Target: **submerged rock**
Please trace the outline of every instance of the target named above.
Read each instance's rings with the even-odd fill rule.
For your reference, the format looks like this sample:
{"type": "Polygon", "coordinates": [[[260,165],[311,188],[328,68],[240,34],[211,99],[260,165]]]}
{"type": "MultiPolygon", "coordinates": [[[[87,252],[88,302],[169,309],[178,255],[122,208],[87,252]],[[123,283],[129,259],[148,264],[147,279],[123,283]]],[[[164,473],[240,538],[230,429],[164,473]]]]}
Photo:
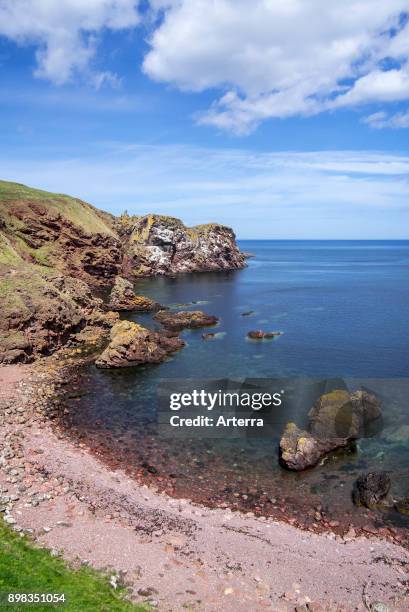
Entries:
{"type": "Polygon", "coordinates": [[[117,276],[109,298],[109,308],[114,311],[135,311],[148,312],[164,308],[148,297],[135,294],[133,284],[128,280],[120,276],[117,276]]]}
{"type": "Polygon", "coordinates": [[[136,323],[125,321],[120,321],[113,326],[110,335],[111,339],[108,346],[95,362],[97,367],[102,368],[116,368],[131,367],[149,363],[160,363],[170,354],[183,347],[185,343],[181,339],[176,336],[170,336],[149,330],[136,323]]]}
{"type": "Polygon", "coordinates": [[[406,498],[399,500],[395,503],[395,507],[396,511],[402,514],[409,516],[409,498],[406,498]]]}
{"type": "Polygon", "coordinates": [[[349,441],[345,439],[317,439],[311,433],[301,429],[294,423],[288,423],[280,441],[279,457],[280,464],[287,469],[294,471],[301,471],[316,465],[323,456],[328,452],[347,445],[349,441]]]}
{"type": "Polygon", "coordinates": [[[293,422],[287,425],[280,442],[280,464],[288,469],[300,471],[313,466],[327,453],[346,446],[360,437],[367,434],[373,424],[377,422],[381,416],[380,404],[375,395],[361,389],[351,394],[345,390],[335,390],[321,396],[314,405],[308,414],[309,418],[308,431],[301,431],[293,422]]]}
{"type": "Polygon", "coordinates": [[[209,315],[201,311],[183,311],[175,313],[167,310],[160,310],[154,317],[154,319],[163,325],[167,329],[173,331],[180,331],[183,329],[191,329],[205,327],[214,325],[218,323],[219,319],[213,315],[209,315]]]}
{"type": "Polygon", "coordinates": [[[358,506],[363,506],[370,508],[379,504],[387,495],[390,489],[391,484],[390,477],[384,472],[370,472],[362,475],[355,481],[352,496],[354,504],[358,506]]]}

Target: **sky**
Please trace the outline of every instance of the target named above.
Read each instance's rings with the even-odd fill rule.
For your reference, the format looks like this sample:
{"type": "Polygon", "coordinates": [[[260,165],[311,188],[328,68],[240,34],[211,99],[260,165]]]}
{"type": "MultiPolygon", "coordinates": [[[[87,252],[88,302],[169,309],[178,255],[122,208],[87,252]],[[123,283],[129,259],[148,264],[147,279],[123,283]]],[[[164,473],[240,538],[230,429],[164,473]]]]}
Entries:
{"type": "Polygon", "coordinates": [[[44,189],[75,195],[117,215],[125,209],[131,214],[162,213],[181,217],[188,225],[216,221],[232,226],[239,238],[316,239],[409,239],[409,0],[149,0],[0,0],[0,177],[44,189]]]}

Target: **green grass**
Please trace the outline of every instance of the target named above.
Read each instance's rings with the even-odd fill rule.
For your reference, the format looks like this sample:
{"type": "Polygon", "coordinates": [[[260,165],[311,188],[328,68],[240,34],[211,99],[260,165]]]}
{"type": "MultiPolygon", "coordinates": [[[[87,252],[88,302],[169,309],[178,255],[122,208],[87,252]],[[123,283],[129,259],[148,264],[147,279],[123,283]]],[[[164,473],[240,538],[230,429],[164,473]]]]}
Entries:
{"type": "Polygon", "coordinates": [[[6,526],[0,520],[0,591],[2,595],[0,610],[19,612],[34,610],[38,612],[59,609],[63,612],[99,612],[112,611],[147,612],[147,607],[134,605],[124,600],[124,593],[123,589],[114,590],[109,584],[108,578],[102,574],[86,567],[76,570],[71,569],[62,559],[52,556],[47,550],[37,547],[25,537],[21,537],[6,526]],[[5,594],[10,592],[27,593],[65,593],[66,604],[31,605],[27,604],[5,604],[5,594]]]}
{"type": "Polygon", "coordinates": [[[37,202],[45,204],[51,209],[55,209],[67,219],[90,234],[97,233],[116,235],[108,220],[109,215],[102,213],[89,204],[78,199],[62,194],[53,193],[29,187],[22,184],[5,181],[0,181],[0,217],[2,212],[4,217],[8,216],[7,204],[16,201],[23,201],[37,202]]]}
{"type": "Polygon", "coordinates": [[[0,232],[0,263],[9,266],[14,266],[19,265],[22,261],[20,256],[11,244],[9,240],[0,232]]]}

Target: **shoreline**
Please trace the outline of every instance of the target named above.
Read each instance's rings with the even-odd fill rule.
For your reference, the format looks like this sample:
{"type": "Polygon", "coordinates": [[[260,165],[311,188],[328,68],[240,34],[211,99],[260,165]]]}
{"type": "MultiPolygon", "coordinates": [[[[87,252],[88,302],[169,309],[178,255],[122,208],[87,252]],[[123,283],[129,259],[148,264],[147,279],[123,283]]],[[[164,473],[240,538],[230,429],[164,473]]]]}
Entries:
{"type": "Polygon", "coordinates": [[[73,445],[64,435],[59,435],[41,414],[48,404],[47,395],[53,398],[53,386],[48,382],[62,366],[53,359],[30,366],[7,366],[0,369],[1,395],[3,421],[0,427],[3,448],[0,481],[3,497],[9,498],[6,521],[15,528],[27,531],[42,545],[61,552],[68,560],[108,569],[131,587],[134,601],[149,601],[160,610],[184,610],[187,606],[199,610],[291,610],[311,603],[310,610],[365,610],[365,605],[380,601],[395,610],[406,610],[409,604],[406,582],[408,578],[409,551],[386,538],[354,536],[342,537],[330,532],[319,534],[301,530],[283,521],[262,517],[250,516],[224,508],[207,508],[189,501],[170,497],[132,479],[121,470],[113,470],[87,450],[86,444],[73,445]]]}

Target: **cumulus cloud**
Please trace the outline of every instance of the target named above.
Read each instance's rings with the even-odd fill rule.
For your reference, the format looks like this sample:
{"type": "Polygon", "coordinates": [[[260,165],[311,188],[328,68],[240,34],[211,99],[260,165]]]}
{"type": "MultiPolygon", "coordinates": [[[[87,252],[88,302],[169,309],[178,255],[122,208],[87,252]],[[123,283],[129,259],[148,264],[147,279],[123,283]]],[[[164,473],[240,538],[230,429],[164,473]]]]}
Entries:
{"type": "MultiPolygon", "coordinates": [[[[210,90],[214,97],[212,105],[197,114],[197,121],[241,134],[250,132],[266,119],[313,115],[330,110],[374,103],[388,104],[409,99],[409,0],[344,0],[340,2],[324,0],[172,0],[55,0],[0,0],[0,34],[19,43],[35,45],[37,60],[36,75],[62,85],[79,73],[85,75],[97,89],[106,84],[117,87],[121,78],[103,68],[98,71],[92,69],[102,31],[135,28],[142,21],[141,14],[153,17],[145,20],[150,26],[149,49],[143,61],[143,70],[153,80],[172,84],[183,91],[196,92],[210,90]]],[[[405,119],[397,117],[393,127],[404,127],[405,119]]]]}
{"type": "MultiPolygon", "coordinates": [[[[32,44],[37,46],[37,63],[36,76],[50,80],[57,84],[61,84],[71,80],[74,74],[88,72],[90,63],[96,52],[98,33],[105,28],[115,30],[133,27],[140,21],[137,8],[138,0],[0,0],[0,34],[22,44],[32,44]]],[[[88,75],[98,88],[104,82],[117,83],[117,76],[105,71],[100,73],[92,73],[88,75]]]]}
{"type": "Polygon", "coordinates": [[[339,3],[322,0],[235,0],[151,0],[151,5],[161,17],[150,39],[151,49],[145,58],[143,68],[150,77],[158,81],[173,83],[182,90],[199,91],[221,87],[226,90],[200,118],[201,122],[242,133],[249,132],[265,119],[314,114],[333,108],[348,107],[375,101],[389,102],[409,98],[409,81],[407,64],[409,57],[409,26],[407,19],[409,0],[345,0],[339,3]]]}

